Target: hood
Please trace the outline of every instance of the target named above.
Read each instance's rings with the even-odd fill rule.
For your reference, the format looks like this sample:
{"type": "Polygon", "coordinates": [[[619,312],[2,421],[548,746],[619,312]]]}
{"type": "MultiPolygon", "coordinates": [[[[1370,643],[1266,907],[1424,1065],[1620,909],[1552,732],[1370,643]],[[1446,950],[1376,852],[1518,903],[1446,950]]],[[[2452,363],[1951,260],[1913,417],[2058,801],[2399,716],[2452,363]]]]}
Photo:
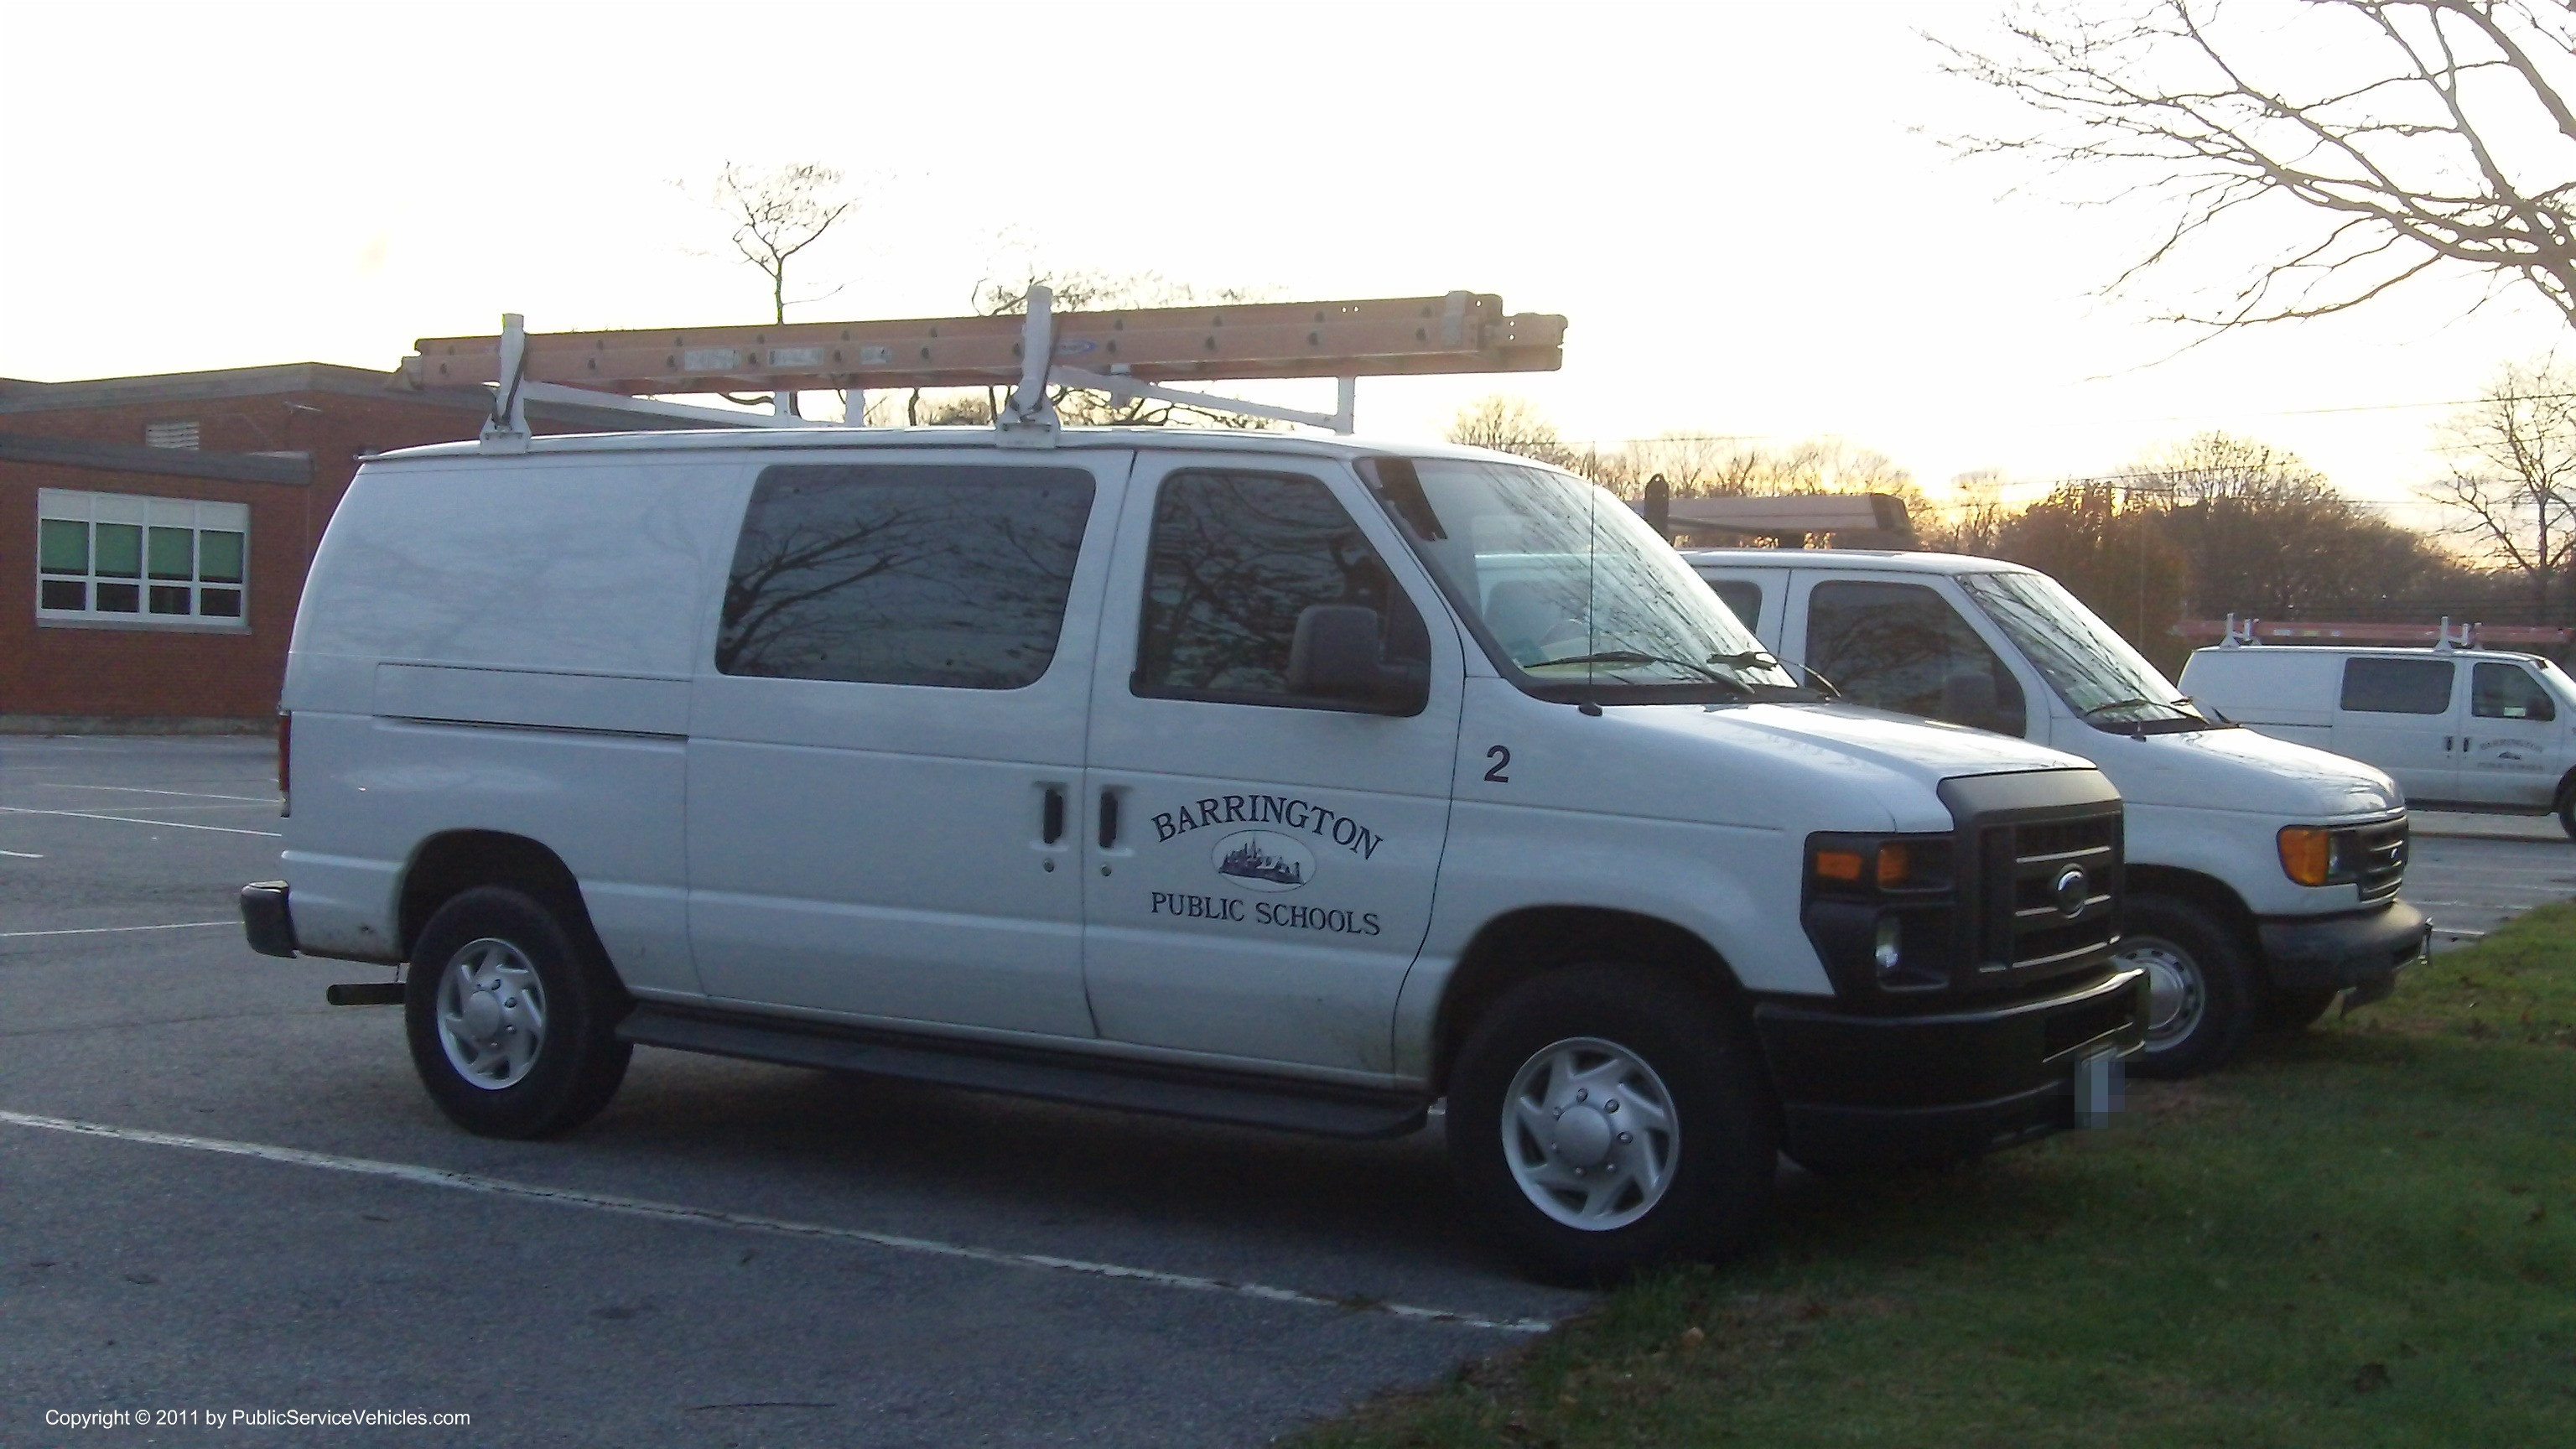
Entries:
{"type": "Polygon", "coordinates": [[[2230,810],[2321,820],[2392,810],[2403,804],[2403,794],[2388,775],[2362,762],[2239,727],[2148,735],[2134,739],[2106,732],[2093,753],[2100,766],[2128,800],[2135,804],[2230,810]]]}
{"type": "Polygon", "coordinates": [[[1964,775],[2060,768],[2091,768],[2092,762],[2042,744],[1981,730],[1848,704],[1727,706],[1700,709],[1702,716],[1734,729],[1824,745],[1844,755],[1919,778],[1938,779],[1964,775]]]}
{"type": "Polygon", "coordinates": [[[1586,775],[1585,807],[1638,815],[1775,830],[1794,822],[1799,830],[1947,830],[1953,819],[1937,793],[1941,781],[1961,776],[2063,769],[2093,771],[2091,761],[2019,739],[1849,706],[1767,704],[1606,706],[1613,736],[1591,753],[1586,775]]]}

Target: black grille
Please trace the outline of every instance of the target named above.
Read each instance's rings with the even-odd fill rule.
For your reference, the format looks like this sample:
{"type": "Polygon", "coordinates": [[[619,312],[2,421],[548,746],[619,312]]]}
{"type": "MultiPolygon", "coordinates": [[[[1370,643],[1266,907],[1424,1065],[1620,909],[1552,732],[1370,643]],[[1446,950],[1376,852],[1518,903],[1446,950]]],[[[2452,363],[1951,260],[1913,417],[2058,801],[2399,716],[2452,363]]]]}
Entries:
{"type": "Polygon", "coordinates": [[[2121,874],[2121,815],[2116,811],[2088,811],[1978,827],[1983,939],[1978,954],[1979,974],[2011,980],[2030,979],[2093,963],[2106,953],[2116,937],[2121,874]],[[2069,874],[2081,871],[2080,890],[2069,874]]]}
{"type": "Polygon", "coordinates": [[[2352,861],[2361,901],[2373,901],[2395,896],[2402,884],[2409,848],[2408,818],[2402,814],[2393,819],[2362,826],[2353,831],[2352,861]]]}

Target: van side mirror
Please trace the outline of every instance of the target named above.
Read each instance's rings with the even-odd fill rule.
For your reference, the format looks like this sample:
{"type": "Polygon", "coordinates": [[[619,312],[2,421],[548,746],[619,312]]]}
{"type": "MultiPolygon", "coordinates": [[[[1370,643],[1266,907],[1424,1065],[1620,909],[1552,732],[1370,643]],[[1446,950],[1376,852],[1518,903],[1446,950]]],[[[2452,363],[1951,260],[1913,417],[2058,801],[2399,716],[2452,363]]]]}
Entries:
{"type": "Polygon", "coordinates": [[[1418,664],[1390,664],[1385,661],[1380,614],[1375,609],[1349,605],[1315,605],[1301,610],[1295,627],[1286,682],[1293,694],[1347,701],[1358,707],[1394,713],[1416,713],[1427,703],[1428,667],[1418,664]]]}

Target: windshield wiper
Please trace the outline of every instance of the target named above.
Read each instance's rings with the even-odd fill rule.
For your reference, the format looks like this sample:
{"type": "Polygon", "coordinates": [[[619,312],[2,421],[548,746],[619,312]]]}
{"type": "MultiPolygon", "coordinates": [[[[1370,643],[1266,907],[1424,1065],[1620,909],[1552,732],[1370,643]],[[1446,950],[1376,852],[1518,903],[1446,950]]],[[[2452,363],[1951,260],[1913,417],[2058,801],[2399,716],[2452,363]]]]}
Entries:
{"type": "Polygon", "coordinates": [[[1663,664],[1691,670],[1710,682],[1725,684],[1738,689],[1749,689],[1742,682],[1699,663],[1684,659],[1632,650],[1610,650],[1581,655],[1543,660],[1527,667],[1536,668],[1578,664],[1663,664]]]}
{"type": "Polygon", "coordinates": [[[2113,701],[2080,710],[2080,716],[2089,722],[2098,715],[2115,710],[2143,706],[2173,708],[2169,703],[2141,697],[2133,697],[2113,701]]]}

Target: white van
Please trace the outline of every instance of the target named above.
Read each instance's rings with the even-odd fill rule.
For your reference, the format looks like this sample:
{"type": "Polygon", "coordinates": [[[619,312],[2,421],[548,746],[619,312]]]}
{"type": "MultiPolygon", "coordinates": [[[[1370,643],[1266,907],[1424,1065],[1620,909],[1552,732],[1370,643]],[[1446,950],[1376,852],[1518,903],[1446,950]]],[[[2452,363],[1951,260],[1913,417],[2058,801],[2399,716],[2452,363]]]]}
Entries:
{"type": "Polygon", "coordinates": [[[2409,841],[2404,797],[2380,770],[2210,720],[2101,620],[2047,576],[2003,561],[1947,554],[1816,550],[1693,550],[1684,556],[1776,654],[1806,666],[1855,703],[2036,740],[2091,759],[2120,790],[2128,808],[2128,917],[2119,958],[2150,973],[2155,996],[2141,1074],[2180,1076],[2215,1068],[2235,1054],[2260,1022],[2304,1027],[2346,991],[2347,1008],[2386,994],[2396,971],[2422,954],[2430,924],[2416,907],[2397,900],[2409,841]]]}
{"type": "Polygon", "coordinates": [[[1281,435],[1071,429],[1041,447],[954,429],[543,437],[518,454],[456,444],[367,461],[330,524],[302,600],[284,690],[292,789],[281,881],[245,890],[245,925],[260,950],[408,965],[404,984],[334,988],[336,1001],[401,1000],[414,1064],[438,1105],[471,1131],[526,1137],[570,1129],[608,1102],[637,1043],[1328,1134],[1405,1133],[1440,1099],[1463,1196],[1502,1242],[1543,1273],[1581,1277],[1741,1243],[1761,1218],[1779,1150],[1817,1166],[1963,1156],[2102,1117],[2147,1010],[2144,973],[2115,964],[2122,806],[2100,771],[2045,747],[1822,703],[1791,680],[1643,522],[1582,480],[1493,453],[1281,435]]]}
{"type": "Polygon", "coordinates": [[[2227,717],[2264,734],[2310,744],[2369,762],[2393,777],[2416,808],[2537,815],[2555,812],[2570,837],[2576,839],[2576,682],[2544,656],[2484,650],[2228,645],[2196,650],[2185,665],[2183,687],[2227,717]]]}

